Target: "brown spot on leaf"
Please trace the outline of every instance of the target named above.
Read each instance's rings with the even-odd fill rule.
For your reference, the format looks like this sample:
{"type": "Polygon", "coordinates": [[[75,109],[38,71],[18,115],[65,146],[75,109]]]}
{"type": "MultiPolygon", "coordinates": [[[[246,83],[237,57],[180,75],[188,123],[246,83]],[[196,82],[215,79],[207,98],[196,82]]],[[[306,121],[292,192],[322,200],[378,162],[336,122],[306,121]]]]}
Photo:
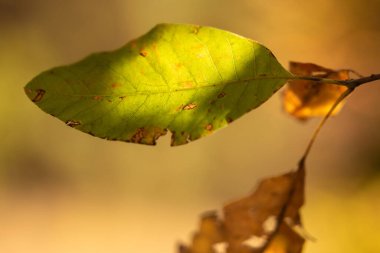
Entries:
{"type": "Polygon", "coordinates": [[[97,95],[92,98],[95,100],[102,100],[103,98],[103,96],[97,95]]]}
{"type": "Polygon", "coordinates": [[[144,128],[138,128],[134,135],[131,137],[130,141],[134,143],[141,143],[141,141],[144,137],[144,128]]]}
{"type": "Polygon", "coordinates": [[[40,102],[45,94],[46,93],[45,90],[41,89],[37,89],[36,91],[36,95],[35,96],[32,100],[34,102],[40,102]]]}
{"type": "Polygon", "coordinates": [[[135,143],[145,144],[150,145],[156,145],[156,141],[159,137],[164,135],[167,133],[167,129],[163,129],[158,127],[142,127],[137,129],[135,133],[128,141],[135,143]]]}
{"type": "Polygon", "coordinates": [[[78,121],[73,120],[69,120],[65,122],[67,126],[74,127],[81,125],[82,124],[78,121]]]}
{"type": "Polygon", "coordinates": [[[220,92],[222,93],[218,94],[217,98],[220,98],[218,99],[225,97],[226,93],[224,92],[220,92]]]}
{"type": "Polygon", "coordinates": [[[193,25],[192,33],[197,34],[198,34],[200,29],[201,29],[201,26],[197,25],[195,25],[194,27],[193,25]]]}
{"type": "Polygon", "coordinates": [[[140,56],[145,57],[149,54],[148,53],[146,50],[142,50],[139,52],[140,56]]]}
{"type": "Polygon", "coordinates": [[[196,108],[198,106],[194,103],[190,103],[184,106],[183,107],[182,109],[185,110],[191,110],[196,108]]]}
{"type": "Polygon", "coordinates": [[[120,96],[120,97],[118,98],[122,100],[126,98],[126,96],[120,96]]]}
{"type": "Polygon", "coordinates": [[[213,125],[211,124],[207,124],[209,125],[206,125],[205,129],[209,131],[212,131],[213,129],[213,125]]]}
{"type": "Polygon", "coordinates": [[[122,85],[119,83],[112,83],[111,86],[113,89],[120,87],[122,85]]]}

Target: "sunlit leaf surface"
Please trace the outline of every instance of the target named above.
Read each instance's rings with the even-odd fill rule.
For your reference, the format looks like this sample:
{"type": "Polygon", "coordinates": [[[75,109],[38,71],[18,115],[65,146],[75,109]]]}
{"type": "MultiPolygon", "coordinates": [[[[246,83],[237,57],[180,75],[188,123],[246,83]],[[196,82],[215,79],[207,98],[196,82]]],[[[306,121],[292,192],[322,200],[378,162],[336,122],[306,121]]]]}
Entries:
{"type": "Polygon", "coordinates": [[[95,136],[107,139],[154,145],[159,137],[170,131],[172,135],[172,145],[180,145],[207,135],[224,126],[263,103],[285,83],[287,77],[292,76],[277,61],[269,50],[256,42],[226,31],[213,28],[190,25],[162,24],[155,27],[145,35],[130,42],[116,51],[94,54],[75,64],[52,69],[42,73],[28,83],[25,89],[30,99],[46,112],[64,121],[67,125],[95,136]]]}

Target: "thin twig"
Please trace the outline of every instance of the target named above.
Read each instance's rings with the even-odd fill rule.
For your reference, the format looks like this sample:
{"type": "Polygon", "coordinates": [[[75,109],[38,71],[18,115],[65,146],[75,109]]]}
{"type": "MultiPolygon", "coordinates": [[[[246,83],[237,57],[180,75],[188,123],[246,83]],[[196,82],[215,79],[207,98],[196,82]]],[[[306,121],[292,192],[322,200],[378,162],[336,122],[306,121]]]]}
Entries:
{"type": "Polygon", "coordinates": [[[298,164],[300,168],[301,167],[304,167],[306,159],[320,131],[337,106],[350,94],[354,91],[355,88],[348,88],[345,92],[341,94],[339,98],[337,99],[328,112],[321,121],[318,126],[315,130],[309,142],[303,155],[298,164]]]}
{"type": "Polygon", "coordinates": [[[373,74],[371,75],[366,77],[362,77],[357,79],[339,80],[329,79],[317,77],[309,76],[295,76],[288,79],[291,80],[305,80],[317,82],[322,83],[334,84],[341,85],[345,86],[349,88],[355,88],[365,83],[371,82],[373,81],[380,80],[380,74],[373,74]]]}
{"type": "Polygon", "coordinates": [[[347,87],[347,90],[343,93],[339,97],[332,106],[328,112],[321,121],[317,128],[315,130],[307,146],[305,151],[298,164],[299,167],[304,167],[306,159],[321,129],[324,125],[335,109],[348,95],[352,93],[355,89],[363,84],[378,80],[380,80],[380,74],[375,74],[357,79],[343,80],[334,80],[334,82],[329,82],[329,79],[320,78],[308,77],[299,77],[299,80],[308,80],[326,83],[331,83],[343,85],[347,87]],[[318,79],[323,79],[319,81],[318,79]]]}
{"type": "Polygon", "coordinates": [[[358,87],[363,84],[378,80],[380,80],[380,74],[372,74],[372,75],[365,77],[360,78],[358,79],[348,80],[347,83],[348,85],[346,86],[350,88],[354,88],[358,87]]]}

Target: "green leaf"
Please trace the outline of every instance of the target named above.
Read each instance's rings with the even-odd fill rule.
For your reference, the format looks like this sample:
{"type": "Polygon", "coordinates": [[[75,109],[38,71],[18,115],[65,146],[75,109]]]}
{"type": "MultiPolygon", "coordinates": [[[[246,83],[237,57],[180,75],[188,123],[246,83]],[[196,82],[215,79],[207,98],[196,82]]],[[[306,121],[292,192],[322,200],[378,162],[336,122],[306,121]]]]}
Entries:
{"type": "Polygon", "coordinates": [[[81,61],[72,65],[54,68],[40,74],[27,84],[25,90],[30,99],[46,112],[64,121],[67,125],[95,136],[107,139],[154,145],[157,139],[168,131],[172,132],[172,145],[180,145],[207,135],[224,126],[260,105],[282,86],[291,75],[278,62],[269,50],[256,42],[226,31],[208,27],[176,24],[162,24],[155,27],[145,35],[129,43],[116,51],[93,54],[81,61]]]}

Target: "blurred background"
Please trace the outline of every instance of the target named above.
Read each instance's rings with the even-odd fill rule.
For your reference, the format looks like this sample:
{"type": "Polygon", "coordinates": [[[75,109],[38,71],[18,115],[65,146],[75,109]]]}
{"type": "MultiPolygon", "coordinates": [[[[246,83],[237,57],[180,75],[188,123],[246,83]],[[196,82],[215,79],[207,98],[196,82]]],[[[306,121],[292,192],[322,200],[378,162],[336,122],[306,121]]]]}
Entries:
{"type": "MultiPolygon", "coordinates": [[[[313,62],[334,69],[351,68],[365,75],[380,72],[380,0],[321,0],[317,1],[243,0],[64,0],[0,0],[0,252],[9,253],[77,253],[174,252],[178,241],[187,242],[197,225],[198,217],[204,211],[221,208],[223,204],[250,193],[261,178],[286,172],[294,168],[318,122],[314,119],[302,125],[282,112],[279,93],[258,109],[248,114],[228,127],[208,137],[183,146],[171,148],[169,136],[161,139],[156,147],[105,141],[72,129],[39,109],[28,100],[23,91],[24,85],[37,74],[51,67],[74,62],[93,52],[113,50],[146,32],[156,24],[164,22],[191,23],[222,28],[256,40],[270,48],[285,67],[289,61],[313,62]]],[[[362,86],[352,95],[341,113],[329,121],[318,138],[308,160],[307,199],[303,212],[305,227],[318,241],[307,243],[305,252],[379,252],[380,202],[380,112],[379,108],[380,82],[362,86]]]]}

